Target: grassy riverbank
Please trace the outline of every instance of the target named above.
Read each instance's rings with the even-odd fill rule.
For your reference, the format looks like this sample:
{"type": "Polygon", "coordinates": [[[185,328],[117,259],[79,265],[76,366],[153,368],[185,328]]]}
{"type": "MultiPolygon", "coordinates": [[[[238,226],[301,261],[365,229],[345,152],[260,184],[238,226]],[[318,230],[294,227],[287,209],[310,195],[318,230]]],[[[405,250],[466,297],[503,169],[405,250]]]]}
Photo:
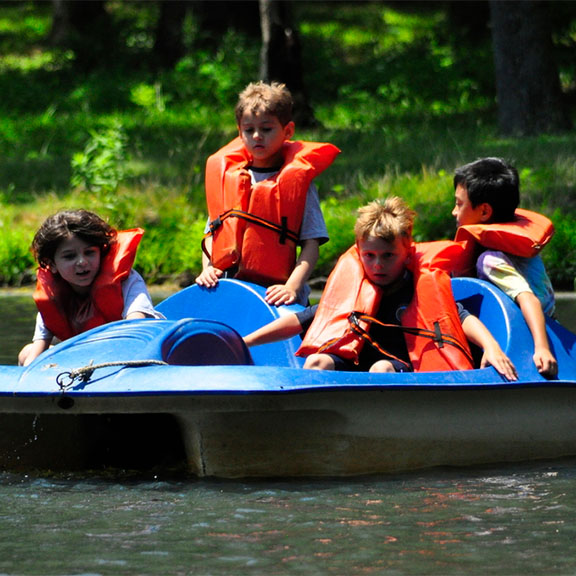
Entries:
{"type": "MultiPolygon", "coordinates": [[[[259,45],[231,31],[215,54],[197,51],[185,58],[172,73],[153,74],[140,67],[78,73],[69,54],[48,49],[43,42],[50,25],[49,5],[20,2],[0,6],[1,39],[0,86],[3,95],[0,112],[0,284],[14,287],[32,281],[34,266],[28,248],[36,227],[47,215],[63,208],[82,207],[96,211],[119,227],[143,226],[146,230],[136,265],[150,283],[189,284],[201,268],[200,241],[206,217],[203,190],[203,170],[206,157],[234,135],[233,107],[238,90],[255,78],[259,45]]],[[[576,270],[576,163],[576,133],[525,139],[502,139],[495,127],[495,105],[490,97],[491,69],[489,45],[468,46],[464,55],[442,39],[442,14],[432,9],[415,14],[399,12],[375,3],[297,3],[306,57],[306,65],[311,102],[321,127],[314,130],[297,129],[297,138],[331,141],[343,151],[336,162],[318,181],[322,204],[332,241],[323,247],[315,275],[326,277],[339,254],[352,243],[355,209],[372,199],[391,194],[402,195],[418,212],[415,231],[417,240],[448,238],[454,235],[452,173],[455,167],[481,156],[496,155],[515,161],[522,178],[522,206],[547,213],[556,223],[557,235],[543,255],[557,289],[572,289],[576,270]],[[476,71],[465,70],[466,55],[481,64],[476,71]]],[[[136,16],[117,2],[114,9],[136,28],[136,16]]],[[[138,31],[148,35],[153,26],[138,13],[138,31]]]]}

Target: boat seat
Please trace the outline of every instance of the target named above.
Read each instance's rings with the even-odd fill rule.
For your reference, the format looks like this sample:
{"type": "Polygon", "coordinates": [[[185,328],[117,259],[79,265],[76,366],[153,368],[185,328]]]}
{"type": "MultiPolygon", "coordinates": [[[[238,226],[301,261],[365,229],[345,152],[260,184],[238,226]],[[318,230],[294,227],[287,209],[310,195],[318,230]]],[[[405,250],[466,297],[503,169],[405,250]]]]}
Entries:
{"type": "Polygon", "coordinates": [[[489,282],[473,278],[463,278],[452,278],[452,288],[455,300],[461,303],[466,310],[480,319],[496,339],[504,352],[509,355],[512,347],[512,325],[515,329],[515,338],[530,336],[529,332],[519,309],[510,298],[489,282]]]}
{"type": "Polygon", "coordinates": [[[100,363],[128,363],[136,361],[162,361],[172,365],[193,366],[216,365],[252,365],[253,361],[250,352],[239,334],[230,327],[218,322],[206,320],[185,319],[178,321],[167,320],[135,319],[109,323],[80,334],[53,347],[37,358],[26,368],[31,378],[36,370],[44,370],[47,365],[58,367],[68,366],[75,369],[92,364],[96,354],[100,363]]]}
{"type": "Polygon", "coordinates": [[[253,362],[249,351],[240,335],[230,327],[218,322],[207,320],[182,320],[175,325],[174,329],[163,335],[161,343],[161,359],[171,365],[251,365],[253,362]]]}
{"type": "MultiPolygon", "coordinates": [[[[256,284],[230,279],[221,279],[215,288],[206,288],[195,284],[171,296],[157,305],[156,309],[169,319],[174,320],[197,318],[208,319],[222,323],[230,327],[243,337],[282,315],[295,312],[303,309],[301,305],[281,306],[270,306],[265,300],[265,288],[256,284]]],[[[294,355],[301,343],[300,336],[291,339],[250,348],[250,352],[255,365],[267,365],[287,367],[302,367],[304,360],[294,355]]]]}
{"type": "MultiPolygon", "coordinates": [[[[453,292],[456,300],[461,302],[466,309],[477,316],[487,327],[520,372],[520,377],[528,381],[537,381],[545,379],[538,373],[532,358],[534,346],[532,336],[519,307],[505,294],[489,282],[473,278],[453,278],[452,283],[453,292]]],[[[576,335],[565,328],[555,320],[547,317],[546,322],[548,340],[552,351],[558,362],[559,369],[558,380],[572,380],[576,371],[576,335]]]]}

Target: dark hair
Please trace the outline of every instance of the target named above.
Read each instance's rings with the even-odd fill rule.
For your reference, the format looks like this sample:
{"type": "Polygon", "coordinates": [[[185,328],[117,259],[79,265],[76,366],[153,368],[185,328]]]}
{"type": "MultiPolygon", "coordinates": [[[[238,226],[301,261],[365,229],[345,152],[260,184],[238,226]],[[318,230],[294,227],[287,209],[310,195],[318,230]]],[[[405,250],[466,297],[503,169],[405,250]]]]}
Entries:
{"type": "Polygon", "coordinates": [[[505,222],[513,220],[515,211],[519,204],[520,196],[518,172],[513,166],[499,158],[490,157],[477,160],[456,169],[454,175],[454,190],[459,185],[465,186],[471,204],[474,208],[484,203],[488,203],[492,208],[492,222],[505,222]]]}
{"type": "Polygon", "coordinates": [[[39,228],[34,237],[31,248],[35,258],[41,268],[46,268],[54,258],[57,249],[61,242],[71,237],[76,236],[90,245],[99,247],[103,257],[108,252],[110,245],[116,241],[117,231],[111,226],[94,213],[84,210],[68,210],[59,212],[47,218],[39,228]]]}

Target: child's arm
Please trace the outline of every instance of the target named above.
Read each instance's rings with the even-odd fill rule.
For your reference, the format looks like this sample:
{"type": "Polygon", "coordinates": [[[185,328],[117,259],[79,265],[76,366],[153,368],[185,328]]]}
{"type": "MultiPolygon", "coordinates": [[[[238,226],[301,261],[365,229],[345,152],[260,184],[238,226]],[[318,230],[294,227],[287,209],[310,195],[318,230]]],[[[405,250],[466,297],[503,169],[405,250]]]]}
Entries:
{"type": "Polygon", "coordinates": [[[308,280],[315,266],[319,256],[319,241],[316,239],[303,240],[299,257],[293,270],[287,282],[283,285],[273,285],[269,287],[266,292],[266,300],[269,304],[278,306],[284,304],[291,304],[295,302],[298,292],[305,284],[308,280]]]}
{"type": "Polygon", "coordinates": [[[21,351],[18,356],[18,366],[27,366],[36,358],[42,353],[49,348],[52,340],[52,337],[48,340],[40,339],[41,340],[36,340],[31,343],[26,345],[21,351]]]}
{"type": "Polygon", "coordinates": [[[297,335],[302,331],[302,326],[296,314],[292,313],[283,316],[265,325],[244,337],[244,341],[248,347],[255,346],[278,341],[288,339],[297,335]]]}
{"type": "Polygon", "coordinates": [[[462,325],[463,330],[469,341],[478,346],[483,350],[483,354],[481,362],[481,369],[491,365],[501,374],[509,380],[515,381],[518,378],[516,368],[507,356],[502,350],[498,343],[483,323],[475,316],[470,314],[463,320],[462,325]]]}
{"type": "MultiPolygon", "coordinates": [[[[210,261],[203,251],[202,258],[203,270],[199,276],[195,280],[196,283],[202,286],[209,287],[215,287],[223,273],[223,271],[212,266],[210,261]]],[[[210,236],[205,239],[205,247],[211,254],[212,248],[212,237],[210,236]]]]}
{"type": "Polygon", "coordinates": [[[135,311],[137,312],[132,312],[127,315],[125,319],[129,320],[136,319],[142,319],[151,317],[149,316],[148,316],[142,312],[141,312],[135,311]]]}
{"type": "Polygon", "coordinates": [[[547,378],[556,378],[558,371],[557,361],[550,349],[546,331],[546,323],[544,314],[539,299],[531,292],[522,292],[517,296],[516,301],[520,308],[534,340],[534,351],[533,360],[540,374],[547,378]]]}

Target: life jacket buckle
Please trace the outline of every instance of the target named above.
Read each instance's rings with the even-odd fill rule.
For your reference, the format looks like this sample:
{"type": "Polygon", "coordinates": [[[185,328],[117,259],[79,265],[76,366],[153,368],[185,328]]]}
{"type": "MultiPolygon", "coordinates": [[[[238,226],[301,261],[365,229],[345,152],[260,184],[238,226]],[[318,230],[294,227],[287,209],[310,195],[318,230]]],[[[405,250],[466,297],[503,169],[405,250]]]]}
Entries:
{"type": "Polygon", "coordinates": [[[209,223],[209,229],[212,234],[222,225],[222,220],[220,216],[218,216],[218,217],[209,223]]]}
{"type": "Polygon", "coordinates": [[[445,341],[442,334],[439,322],[435,321],[437,322],[434,322],[434,335],[433,340],[437,343],[439,348],[443,348],[444,346],[445,341]]]}

